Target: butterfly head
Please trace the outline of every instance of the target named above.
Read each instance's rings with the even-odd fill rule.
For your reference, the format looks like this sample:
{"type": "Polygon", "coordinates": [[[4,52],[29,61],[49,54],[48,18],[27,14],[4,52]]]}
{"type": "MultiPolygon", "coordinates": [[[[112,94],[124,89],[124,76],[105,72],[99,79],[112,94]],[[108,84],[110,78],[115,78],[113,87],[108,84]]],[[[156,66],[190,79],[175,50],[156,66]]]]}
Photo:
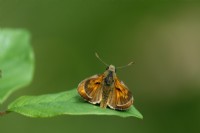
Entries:
{"type": "Polygon", "coordinates": [[[116,72],[115,66],[114,65],[110,65],[105,69],[111,72],[116,72]]]}

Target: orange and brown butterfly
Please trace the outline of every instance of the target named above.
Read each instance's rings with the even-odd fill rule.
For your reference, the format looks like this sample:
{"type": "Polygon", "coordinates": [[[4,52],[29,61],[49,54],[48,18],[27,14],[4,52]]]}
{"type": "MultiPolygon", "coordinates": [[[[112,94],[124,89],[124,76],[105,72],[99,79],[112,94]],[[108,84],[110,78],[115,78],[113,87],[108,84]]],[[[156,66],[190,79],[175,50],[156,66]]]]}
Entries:
{"type": "MultiPolygon", "coordinates": [[[[106,70],[103,74],[97,75],[92,76],[86,79],[79,83],[78,88],[78,92],[83,99],[93,104],[100,104],[100,107],[105,108],[108,106],[109,107],[112,109],[121,110],[125,110],[129,109],[132,105],[134,100],[132,94],[126,85],[121,81],[119,79],[116,74],[116,70],[115,66],[111,65],[108,65],[100,59],[97,53],[95,53],[96,57],[107,66],[106,70]]],[[[121,68],[132,65],[134,63],[132,62],[125,66],[119,67],[117,68],[121,68]]]]}

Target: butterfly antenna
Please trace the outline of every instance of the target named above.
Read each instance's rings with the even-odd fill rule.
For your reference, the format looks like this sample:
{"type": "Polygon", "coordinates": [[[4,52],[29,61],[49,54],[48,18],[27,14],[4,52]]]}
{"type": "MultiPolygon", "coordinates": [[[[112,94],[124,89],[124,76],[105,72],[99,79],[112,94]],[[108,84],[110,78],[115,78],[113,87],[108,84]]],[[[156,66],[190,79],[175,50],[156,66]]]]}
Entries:
{"type": "Polygon", "coordinates": [[[130,62],[130,63],[124,66],[117,67],[117,69],[119,69],[127,67],[132,65],[136,62],[130,62]]]}
{"type": "Polygon", "coordinates": [[[108,64],[103,61],[95,51],[95,55],[104,65],[108,66],[108,64]]]}

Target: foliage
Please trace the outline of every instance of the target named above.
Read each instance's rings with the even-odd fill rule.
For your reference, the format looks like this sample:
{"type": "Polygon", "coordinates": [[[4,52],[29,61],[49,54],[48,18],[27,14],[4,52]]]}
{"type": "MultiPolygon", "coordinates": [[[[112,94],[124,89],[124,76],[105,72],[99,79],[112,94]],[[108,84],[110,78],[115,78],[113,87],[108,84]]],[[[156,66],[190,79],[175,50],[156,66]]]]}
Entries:
{"type": "Polygon", "coordinates": [[[30,45],[30,37],[29,33],[25,30],[18,30],[4,29],[0,29],[0,68],[2,75],[1,73],[0,86],[0,103],[2,103],[10,94],[16,90],[21,88],[27,85],[31,82],[33,76],[34,64],[34,57],[32,48],[30,45]]]}
{"type": "Polygon", "coordinates": [[[38,96],[23,96],[18,99],[11,104],[8,108],[8,111],[12,111],[17,112],[24,115],[32,117],[50,117],[63,114],[74,115],[114,115],[124,117],[128,117],[132,116],[143,119],[142,115],[137,110],[133,105],[129,110],[125,111],[118,111],[110,109],[103,109],[98,106],[93,105],[86,102],[82,100],[82,99],[78,94],[75,88],[73,90],[65,92],[61,92],[56,94],[49,94],[38,96]]]}

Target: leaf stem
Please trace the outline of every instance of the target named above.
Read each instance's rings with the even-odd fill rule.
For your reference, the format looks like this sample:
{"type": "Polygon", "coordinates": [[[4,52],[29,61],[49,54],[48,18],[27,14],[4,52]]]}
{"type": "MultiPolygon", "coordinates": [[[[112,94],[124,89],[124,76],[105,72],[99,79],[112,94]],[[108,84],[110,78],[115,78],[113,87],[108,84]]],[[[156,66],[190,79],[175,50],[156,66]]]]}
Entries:
{"type": "Polygon", "coordinates": [[[2,111],[4,112],[0,112],[0,117],[5,115],[9,113],[8,111],[2,111]]]}

